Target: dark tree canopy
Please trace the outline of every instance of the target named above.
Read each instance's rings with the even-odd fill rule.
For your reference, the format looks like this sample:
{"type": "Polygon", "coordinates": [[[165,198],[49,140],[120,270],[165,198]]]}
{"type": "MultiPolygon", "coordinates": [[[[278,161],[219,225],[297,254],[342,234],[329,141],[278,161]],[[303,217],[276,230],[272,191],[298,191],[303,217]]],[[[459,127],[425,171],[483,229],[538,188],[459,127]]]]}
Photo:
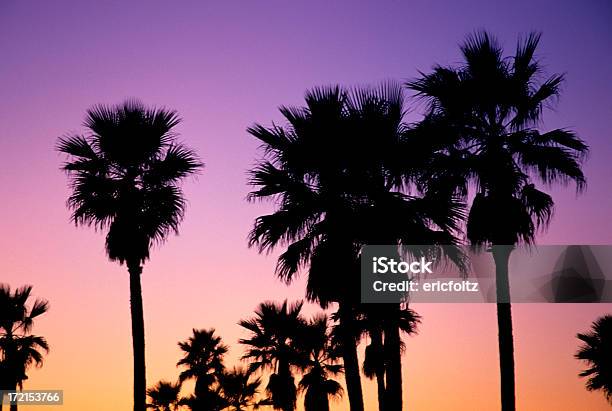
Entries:
{"type": "Polygon", "coordinates": [[[142,262],[148,259],[150,247],[155,243],[164,241],[171,232],[176,232],[184,214],[185,202],[179,183],[186,177],[197,172],[203,166],[198,157],[191,149],[178,142],[175,128],[180,122],[177,112],[171,110],[148,108],[136,100],[129,100],[117,106],[97,105],[88,110],[84,125],[88,130],[87,135],[73,135],[60,138],[57,149],[71,158],[62,167],[70,175],[70,182],[73,192],[68,201],[73,221],[78,225],[91,225],[101,229],[108,229],[106,240],[106,249],[110,260],[142,262]]]}
{"type": "Polygon", "coordinates": [[[435,154],[429,158],[429,172],[423,175],[422,181],[442,192],[452,191],[466,198],[470,184],[477,188],[467,223],[467,235],[473,244],[514,244],[518,242],[532,243],[538,228],[545,228],[551,219],[554,203],[550,196],[535,186],[539,182],[545,185],[574,183],[580,192],[587,184],[580,166],[588,150],[587,144],[569,129],[556,129],[545,132],[540,132],[543,112],[560,95],[563,75],[544,76],[542,65],[535,55],[540,39],[540,34],[531,34],[518,44],[514,55],[505,58],[502,48],[493,36],[485,32],[480,32],[468,37],[461,47],[464,61],[461,65],[448,67],[436,66],[430,74],[424,74],[407,84],[427,105],[426,117],[412,131],[413,136],[435,154]]]}

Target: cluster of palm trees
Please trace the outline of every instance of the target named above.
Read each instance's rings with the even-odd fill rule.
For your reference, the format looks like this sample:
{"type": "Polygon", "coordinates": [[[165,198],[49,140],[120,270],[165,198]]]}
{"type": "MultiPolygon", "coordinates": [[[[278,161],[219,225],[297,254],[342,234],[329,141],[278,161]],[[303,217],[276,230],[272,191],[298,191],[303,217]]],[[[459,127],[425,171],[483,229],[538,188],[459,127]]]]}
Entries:
{"type": "MultiPolygon", "coordinates": [[[[47,312],[49,305],[46,300],[38,298],[31,302],[32,292],[32,286],[25,286],[12,290],[7,284],[0,284],[0,411],[2,410],[2,391],[16,391],[17,388],[22,389],[24,381],[28,379],[27,371],[30,366],[42,366],[43,356],[50,349],[44,337],[31,334],[32,329],[35,319],[47,312]]],[[[10,404],[10,411],[17,411],[17,404],[10,404]]]]}
{"type": "MultiPolygon", "coordinates": [[[[288,125],[254,126],[247,130],[263,144],[265,156],[251,175],[252,199],[271,199],[277,206],[275,213],[259,217],[249,239],[263,251],[282,246],[276,274],[288,283],[302,270],[307,273],[307,297],[325,308],[331,303],[337,304],[342,349],[351,411],[364,410],[356,349],[355,313],[364,308],[359,302],[359,250],[365,244],[429,244],[433,253],[443,253],[456,264],[463,264],[458,248],[438,246],[468,243],[491,250],[496,267],[502,411],[515,410],[514,365],[508,262],[514,246],[533,243],[538,229],[547,227],[553,212],[553,199],[534,185],[538,181],[546,184],[575,182],[578,192],[586,185],[580,165],[589,147],[577,136],[564,128],[541,133],[538,129],[545,105],[558,95],[563,76],[554,75],[540,82],[542,68],[534,55],[541,36],[534,33],[518,44],[515,54],[506,58],[496,40],[486,32],[470,36],[461,47],[464,63],[457,67],[435,67],[433,71],[404,85],[426,104],[424,118],[416,124],[405,124],[402,87],[389,82],[378,88],[344,89],[340,87],[318,88],[307,93],[305,107],[280,107],[288,125]]],[[[376,338],[383,340],[384,388],[379,390],[379,407],[388,411],[403,410],[399,303],[376,307],[384,320],[376,338]]]]}
{"type": "MultiPolygon", "coordinates": [[[[462,267],[465,262],[458,246],[467,243],[492,251],[496,267],[502,411],[515,410],[514,362],[508,262],[514,246],[533,243],[537,232],[550,223],[554,204],[551,196],[535,186],[574,183],[578,192],[586,186],[581,164],[589,148],[573,131],[562,129],[540,132],[543,109],[559,95],[563,75],[544,76],[535,53],[541,36],[534,33],[518,43],[515,53],[507,57],[493,36],[483,32],[468,37],[461,47],[464,62],[456,66],[435,66],[432,72],[401,85],[389,81],[381,86],[348,89],[337,85],[308,90],[304,107],[280,107],[287,125],[252,126],[247,131],[261,142],[265,154],[250,174],[251,200],[273,200],[275,212],[257,217],[248,242],[263,252],[281,248],[275,274],[289,284],[301,271],[307,275],[306,298],[326,309],[335,308],[334,355],[341,357],[351,411],[364,411],[364,406],[357,346],[364,335],[370,337],[363,373],[377,379],[379,410],[403,410],[401,331],[413,333],[419,317],[403,304],[365,305],[359,302],[359,254],[364,244],[428,245],[419,252],[438,254],[462,267]],[[425,104],[423,119],[411,125],[405,121],[405,88],[425,104]]],[[[151,247],[178,230],[186,206],[179,183],[203,167],[196,153],[176,141],[177,112],[163,109],[149,109],[136,100],[113,106],[98,105],[88,111],[85,124],[89,134],[61,137],[57,149],[70,157],[63,167],[68,174],[73,192],[68,201],[74,223],[106,230],[107,257],[127,266],[130,278],[134,367],[134,411],[145,411],[146,400],[144,332],[140,276],[151,247]]],[[[337,370],[325,345],[310,348],[323,357],[311,357],[310,370],[295,387],[292,370],[304,366],[293,360],[292,335],[275,334],[275,345],[258,346],[269,336],[266,312],[278,309],[275,305],[262,305],[254,318],[241,323],[253,336],[240,342],[251,347],[245,356],[253,360],[249,369],[223,373],[213,368],[198,376],[193,401],[205,401],[211,390],[197,387],[214,387],[223,398],[231,385],[254,391],[250,373],[260,369],[273,372],[267,386],[273,407],[283,410],[295,409],[296,390],[310,383],[305,402],[324,410],[323,393],[340,392],[326,377],[337,370]]],[[[151,399],[178,387],[164,383],[150,392],[151,399]]],[[[299,306],[280,308],[285,317],[297,317],[299,306]]],[[[203,330],[212,341],[214,332],[203,330]]]]}
{"type": "Polygon", "coordinates": [[[295,411],[299,391],[304,393],[304,410],[309,411],[329,411],[329,400],[342,395],[341,383],[331,378],[343,372],[327,315],[320,314],[307,321],[301,313],[302,303],[288,304],[286,300],[281,304],[265,302],[259,305],[253,318],[240,321],[240,325],[249,333],[249,337],[238,341],[247,348],[242,359],[248,362],[248,367],[235,367],[228,371],[224,365],[224,356],[228,350],[214,330],[193,330],[193,334],[187,341],[178,343],[185,356],[176,365],[183,368],[176,383],[161,381],[147,391],[150,400],[148,407],[158,411],[172,411],[184,406],[193,411],[237,411],[268,406],[285,411],[295,411]],[[190,379],[195,380],[194,394],[180,398],[181,384],[190,379]],[[262,378],[254,376],[257,371],[270,373],[264,396],[260,389],[262,378]],[[297,385],[294,377],[297,371],[303,376],[297,385]]]}
{"type": "Polygon", "coordinates": [[[224,410],[239,411],[244,410],[248,407],[259,405],[256,399],[261,382],[260,378],[253,379],[250,371],[240,368],[226,370],[223,362],[223,358],[228,349],[216,334],[214,329],[194,329],[193,334],[187,341],[178,343],[185,356],[176,365],[183,368],[179,376],[178,382],[174,383],[162,380],[146,391],[150,401],[146,406],[156,411],[173,411],[185,407],[190,410],[202,410],[219,411],[224,410]],[[180,397],[182,385],[186,380],[195,380],[194,393],[187,397],[180,397]]]}

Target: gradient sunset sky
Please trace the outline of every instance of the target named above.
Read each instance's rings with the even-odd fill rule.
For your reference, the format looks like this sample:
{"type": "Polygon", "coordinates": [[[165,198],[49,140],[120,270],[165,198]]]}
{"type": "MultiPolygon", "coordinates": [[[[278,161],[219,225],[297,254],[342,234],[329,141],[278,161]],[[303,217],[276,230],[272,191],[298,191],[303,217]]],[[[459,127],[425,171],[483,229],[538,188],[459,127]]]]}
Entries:
{"type": "MultiPolygon", "coordinates": [[[[189,337],[192,328],[214,327],[232,348],[227,363],[236,364],[242,350],[234,344],[242,334],[235,322],[249,315],[260,301],[303,298],[302,280],[287,288],[273,277],[275,255],[261,256],[246,247],[246,236],[256,216],[271,210],[271,205],[246,203],[246,172],[259,156],[257,142],[244,131],[248,125],[281,120],[276,107],[301,103],[307,87],[339,83],[347,85],[374,84],[387,79],[405,80],[434,65],[459,62],[458,43],[469,33],[481,28],[493,31],[512,54],[518,36],[535,30],[543,32],[540,55],[548,72],[567,73],[562,98],[546,116],[543,128],[571,127],[592,146],[585,171],[589,182],[587,193],[577,198],[572,188],[554,191],[557,207],[552,227],[538,241],[543,244],[612,244],[612,150],[609,127],[612,111],[612,4],[607,0],[561,1],[267,1],[35,1],[2,0],[0,6],[0,279],[14,287],[33,283],[35,294],[50,300],[51,310],[35,324],[35,333],[46,336],[52,349],[42,369],[31,371],[25,389],[64,389],[66,411],[128,410],[131,406],[131,349],[128,276],[126,269],[105,259],[102,234],[71,225],[65,203],[68,193],[65,175],[58,169],[65,159],[53,150],[58,136],[81,131],[84,111],[94,103],[117,103],[128,97],[178,110],[184,120],[179,129],[183,141],[197,150],[207,165],[203,173],[184,186],[189,203],[181,234],[154,251],[143,275],[148,384],[177,377],[178,341],[189,337]]],[[[408,339],[404,360],[404,396],[409,410],[499,410],[495,305],[420,305],[413,306],[424,318],[419,336],[408,339]]],[[[581,365],[572,358],[578,344],[575,333],[586,330],[598,316],[612,311],[612,305],[545,305],[523,304],[514,306],[518,410],[609,410],[601,393],[588,393],[577,375],[581,365]]],[[[366,382],[366,410],[376,409],[375,387],[366,382]]],[[[412,102],[408,120],[418,120],[420,108],[412,102]]],[[[335,410],[348,410],[345,400],[334,405],[335,410]]]]}

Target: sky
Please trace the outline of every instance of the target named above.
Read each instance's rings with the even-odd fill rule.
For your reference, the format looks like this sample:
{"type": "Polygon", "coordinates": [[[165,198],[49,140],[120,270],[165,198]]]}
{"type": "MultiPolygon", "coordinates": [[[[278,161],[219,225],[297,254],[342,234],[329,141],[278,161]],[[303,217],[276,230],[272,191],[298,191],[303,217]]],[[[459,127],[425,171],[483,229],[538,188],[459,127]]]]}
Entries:
{"type": "MultiPolygon", "coordinates": [[[[35,324],[35,333],[46,336],[52,348],[42,369],[31,371],[25,389],[64,389],[64,411],[128,410],[131,406],[131,347],[127,269],[106,260],[102,233],[72,225],[65,204],[68,193],[66,177],[59,169],[65,159],[53,150],[58,136],[81,131],[85,110],[95,103],[116,103],[133,96],[148,104],[176,109],[184,120],[179,128],[181,140],[196,150],[207,165],[202,174],[184,184],[189,207],[179,235],[153,251],[142,278],[147,342],[147,382],[177,378],[178,341],[188,338],[192,328],[214,328],[232,346],[227,365],[238,364],[241,350],[234,344],[242,335],[236,321],[248,317],[261,300],[303,299],[303,279],[288,287],[273,278],[275,255],[262,256],[247,247],[246,238],[255,217],[271,210],[271,205],[246,203],[246,172],[260,156],[257,142],[244,131],[252,124],[279,121],[278,105],[301,105],[305,90],[317,85],[342,84],[349,86],[410,79],[438,64],[458,63],[458,43],[476,29],[488,29],[513,53],[517,38],[534,30],[543,32],[539,55],[549,73],[566,73],[562,97],[546,114],[543,129],[570,127],[592,146],[586,169],[588,192],[578,197],[572,188],[553,190],[557,210],[551,228],[538,239],[541,244],[612,244],[611,148],[606,124],[612,113],[612,25],[612,6],[607,0],[563,1],[270,1],[56,1],[52,2],[4,0],[0,5],[0,281],[14,286],[32,283],[36,295],[50,300],[51,310],[35,324]]],[[[405,404],[412,410],[497,410],[499,406],[495,305],[414,305],[424,319],[419,336],[408,338],[403,360],[405,404]]],[[[612,311],[612,305],[546,305],[522,304],[514,306],[518,410],[609,410],[601,393],[588,393],[577,375],[582,365],[572,358],[577,346],[576,332],[585,331],[598,316],[612,311]]],[[[366,382],[366,410],[376,409],[375,386],[366,382]]],[[[408,121],[418,120],[421,107],[409,100],[408,121]]],[[[345,400],[334,404],[334,410],[348,410],[345,400]]]]}

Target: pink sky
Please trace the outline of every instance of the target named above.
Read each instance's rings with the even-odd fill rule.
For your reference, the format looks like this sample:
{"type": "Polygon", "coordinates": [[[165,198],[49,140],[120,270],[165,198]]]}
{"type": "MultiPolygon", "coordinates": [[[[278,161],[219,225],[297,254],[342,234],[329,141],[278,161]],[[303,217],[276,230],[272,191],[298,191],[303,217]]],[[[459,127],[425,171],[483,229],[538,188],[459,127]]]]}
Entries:
{"type": "MultiPolygon", "coordinates": [[[[436,63],[457,62],[457,44],[472,30],[484,27],[496,33],[512,52],[517,35],[534,29],[544,31],[541,54],[548,70],[568,74],[562,99],[546,119],[545,128],[572,127],[593,147],[586,170],[589,184],[587,193],[577,198],[572,190],[554,192],[557,203],[555,221],[540,243],[612,244],[611,150],[607,125],[612,113],[610,4],[602,0],[563,5],[558,2],[450,2],[434,5],[423,0],[411,2],[179,2],[41,2],[37,4],[12,0],[0,3],[0,171],[0,281],[15,286],[32,283],[36,294],[51,301],[51,311],[35,325],[35,332],[47,337],[53,349],[42,369],[32,371],[25,389],[64,389],[66,411],[129,409],[131,386],[131,354],[127,271],[105,259],[102,234],[76,228],[68,222],[66,177],[58,170],[63,158],[52,150],[58,135],[80,130],[85,110],[94,103],[115,103],[134,95],[149,104],[176,108],[185,120],[180,128],[183,140],[199,152],[207,164],[203,174],[185,185],[189,206],[180,235],[154,251],[143,276],[149,383],[177,377],[178,341],[188,337],[192,328],[215,327],[231,345],[241,336],[236,321],[249,315],[260,301],[303,298],[303,283],[284,286],[273,277],[274,256],[262,256],[247,248],[245,239],[255,217],[271,209],[267,204],[246,204],[246,170],[258,159],[257,143],[244,132],[248,125],[280,119],[276,108],[282,104],[299,104],[307,87],[335,83],[351,85],[412,77],[436,63]]],[[[411,410],[493,410],[499,405],[495,309],[493,305],[415,305],[424,318],[420,336],[408,339],[404,362],[406,400],[411,410]]],[[[576,332],[585,331],[596,317],[612,310],[612,305],[522,305],[514,306],[519,410],[608,410],[601,394],[588,393],[577,375],[580,365],[572,357],[577,345],[576,332]]],[[[374,386],[368,384],[368,410],[375,408],[374,386]]],[[[241,354],[238,346],[230,352],[229,364],[241,354]]],[[[417,120],[417,106],[408,117],[417,120]]],[[[343,401],[336,409],[348,409],[343,401]]]]}

